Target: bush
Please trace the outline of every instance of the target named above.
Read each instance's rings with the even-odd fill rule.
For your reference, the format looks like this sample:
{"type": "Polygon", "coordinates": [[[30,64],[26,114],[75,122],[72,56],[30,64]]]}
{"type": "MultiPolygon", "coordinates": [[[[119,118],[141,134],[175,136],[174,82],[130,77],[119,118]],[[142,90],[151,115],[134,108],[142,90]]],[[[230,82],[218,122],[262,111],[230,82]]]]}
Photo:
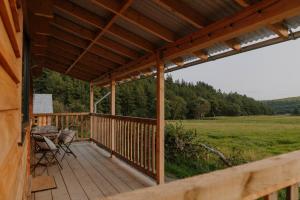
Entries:
{"type": "Polygon", "coordinates": [[[167,124],[165,130],[165,152],[166,166],[167,172],[171,173],[180,178],[208,172],[226,167],[226,165],[216,156],[207,151],[204,147],[200,145],[203,142],[199,139],[199,135],[196,130],[185,130],[181,122],[175,124],[167,124]]]}

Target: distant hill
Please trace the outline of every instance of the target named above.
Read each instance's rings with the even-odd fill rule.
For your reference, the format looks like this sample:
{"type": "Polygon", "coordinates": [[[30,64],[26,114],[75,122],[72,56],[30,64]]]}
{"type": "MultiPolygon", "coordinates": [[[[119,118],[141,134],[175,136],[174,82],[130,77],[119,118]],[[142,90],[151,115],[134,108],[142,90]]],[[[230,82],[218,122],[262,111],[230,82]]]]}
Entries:
{"type": "Polygon", "coordinates": [[[280,99],[271,100],[263,101],[266,104],[273,109],[274,113],[277,114],[300,114],[300,96],[296,97],[292,97],[280,99]]]}

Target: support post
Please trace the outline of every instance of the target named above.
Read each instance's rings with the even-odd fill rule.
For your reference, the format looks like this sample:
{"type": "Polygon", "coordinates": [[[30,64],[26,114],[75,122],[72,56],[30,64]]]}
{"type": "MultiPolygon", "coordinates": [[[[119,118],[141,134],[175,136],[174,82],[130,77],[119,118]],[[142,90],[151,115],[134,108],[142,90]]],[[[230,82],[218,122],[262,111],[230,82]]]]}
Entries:
{"type": "MultiPolygon", "coordinates": [[[[92,82],[90,82],[90,113],[94,113],[94,87],[92,82]]],[[[91,132],[90,138],[93,138],[93,116],[90,116],[90,134],[91,132]]]]}
{"type": "MultiPolygon", "coordinates": [[[[110,100],[111,108],[111,115],[115,115],[116,113],[115,109],[116,93],[116,83],[114,79],[115,78],[111,78],[111,85],[110,83],[111,89],[111,96],[110,100]]],[[[113,118],[111,121],[111,148],[112,152],[111,153],[111,158],[113,154],[113,152],[115,149],[115,121],[113,118]]]]}
{"type": "Polygon", "coordinates": [[[157,146],[156,151],[156,163],[157,183],[159,184],[163,184],[164,182],[164,123],[165,125],[164,116],[164,65],[161,59],[159,54],[158,53],[156,58],[157,72],[157,77],[156,82],[157,80],[157,86],[156,91],[157,95],[156,110],[157,126],[156,134],[157,132],[156,143],[157,146]]]}
{"type": "Polygon", "coordinates": [[[90,113],[93,113],[94,111],[94,87],[92,81],[90,84],[90,113]]]}

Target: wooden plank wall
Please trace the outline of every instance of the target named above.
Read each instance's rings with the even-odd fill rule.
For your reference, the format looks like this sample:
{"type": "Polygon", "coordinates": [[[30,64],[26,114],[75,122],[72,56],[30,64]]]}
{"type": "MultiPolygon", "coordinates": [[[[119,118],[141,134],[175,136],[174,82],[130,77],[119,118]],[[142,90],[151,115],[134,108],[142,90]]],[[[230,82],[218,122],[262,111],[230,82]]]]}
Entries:
{"type": "Polygon", "coordinates": [[[29,146],[28,141],[28,132],[24,143],[20,146],[21,138],[21,116],[22,70],[22,66],[23,22],[22,9],[18,8],[15,0],[0,0],[0,93],[0,129],[1,127],[0,136],[0,199],[7,200],[24,199],[26,194],[24,192],[27,185],[28,170],[27,155],[27,151],[29,146]]]}

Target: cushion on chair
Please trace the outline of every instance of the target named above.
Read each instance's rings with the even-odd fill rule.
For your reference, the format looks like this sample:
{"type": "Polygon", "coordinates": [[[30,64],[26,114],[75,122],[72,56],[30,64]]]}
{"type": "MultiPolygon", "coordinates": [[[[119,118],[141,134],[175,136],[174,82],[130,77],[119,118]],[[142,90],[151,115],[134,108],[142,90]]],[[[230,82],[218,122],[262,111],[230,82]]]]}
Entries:
{"type": "Polygon", "coordinates": [[[55,144],[48,138],[44,136],[43,136],[45,141],[49,147],[51,151],[52,150],[57,150],[57,148],[55,144]]]}

